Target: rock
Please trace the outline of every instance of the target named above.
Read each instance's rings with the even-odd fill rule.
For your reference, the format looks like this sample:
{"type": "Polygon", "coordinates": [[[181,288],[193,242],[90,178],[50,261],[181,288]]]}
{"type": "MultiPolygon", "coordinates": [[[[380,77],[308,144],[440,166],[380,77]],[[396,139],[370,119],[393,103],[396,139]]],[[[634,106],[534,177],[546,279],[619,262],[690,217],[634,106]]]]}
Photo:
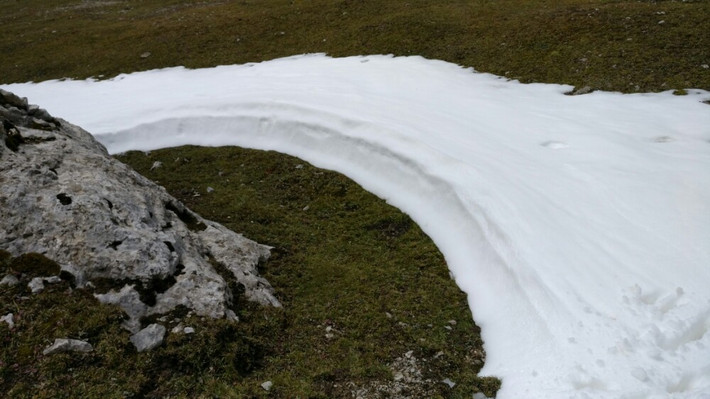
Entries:
{"type": "Polygon", "coordinates": [[[172,328],[170,332],[174,334],[181,333],[185,332],[184,331],[184,326],[180,323],[178,324],[172,328]]]}
{"type": "Polygon", "coordinates": [[[486,395],[480,392],[473,394],[473,399],[489,399],[486,395]]]}
{"type": "Polygon", "coordinates": [[[155,348],[162,344],[166,332],[166,328],[159,324],[151,324],[129,338],[139,352],[147,351],[155,348]]]}
{"type": "Polygon", "coordinates": [[[135,290],[133,285],[125,285],[121,290],[117,292],[113,290],[105,294],[95,294],[95,297],[102,303],[112,304],[120,306],[126,313],[129,319],[123,322],[123,327],[134,333],[138,332],[140,328],[140,323],[139,319],[148,312],[149,307],[140,300],[140,294],[135,290]]]}
{"type": "Polygon", "coordinates": [[[237,316],[235,312],[230,309],[227,309],[225,313],[225,317],[226,319],[232,321],[237,322],[239,321],[239,317],[237,316]]]}
{"type": "Polygon", "coordinates": [[[184,334],[191,334],[195,333],[195,329],[192,327],[185,327],[183,330],[184,334]]]}
{"type": "Polygon", "coordinates": [[[62,338],[57,338],[53,344],[44,349],[43,354],[48,355],[56,353],[67,352],[89,352],[93,350],[93,347],[87,342],[79,340],[62,338]]]}
{"type": "Polygon", "coordinates": [[[40,292],[45,289],[44,283],[54,284],[62,281],[58,276],[52,276],[50,277],[36,277],[31,280],[28,284],[28,288],[30,288],[31,292],[35,294],[40,292]]]}
{"type": "Polygon", "coordinates": [[[0,323],[3,322],[7,323],[10,329],[14,328],[14,317],[13,313],[9,313],[1,317],[0,318],[0,323]]]}
{"type": "Polygon", "coordinates": [[[18,285],[19,281],[16,277],[10,274],[9,274],[5,276],[0,281],[0,285],[4,285],[11,286],[18,285]]]}
{"type": "Polygon", "coordinates": [[[42,277],[34,277],[28,284],[28,288],[30,288],[31,292],[34,294],[41,292],[44,288],[44,282],[42,277]]]}
{"type": "Polygon", "coordinates": [[[594,90],[592,87],[588,86],[584,86],[584,87],[577,89],[576,89],[569,93],[567,94],[576,95],[582,95],[590,93],[594,91],[594,90]]]}
{"type": "Polygon", "coordinates": [[[449,386],[449,388],[452,388],[457,384],[448,378],[446,378],[441,382],[449,386]]]}
{"type": "Polygon", "coordinates": [[[132,318],[126,323],[135,333],[140,317],[166,313],[181,305],[193,310],[197,315],[216,318],[227,317],[233,298],[227,280],[243,286],[245,298],[264,305],[281,306],[268,282],[258,274],[257,265],[269,258],[270,248],[252,241],[194,213],[160,187],[108,155],[106,149],[84,130],[65,121],[54,118],[39,107],[24,106],[34,114],[17,107],[25,102],[3,92],[0,102],[0,204],[3,214],[0,220],[0,248],[15,256],[30,252],[40,253],[60,264],[63,271],[74,275],[76,284],[81,287],[92,281],[100,288],[96,297],[105,302],[119,304],[132,318]],[[31,118],[43,120],[52,126],[52,130],[38,129],[31,118]]]}
{"type": "Polygon", "coordinates": [[[158,161],[155,161],[152,165],[150,169],[151,171],[159,168],[163,166],[162,162],[158,161]]]}
{"type": "Polygon", "coordinates": [[[271,381],[267,381],[263,383],[262,382],[261,386],[264,390],[268,391],[272,388],[273,384],[273,382],[271,381]]]}
{"type": "Polygon", "coordinates": [[[22,98],[18,96],[13,93],[0,89],[0,105],[8,105],[19,109],[26,110],[28,109],[28,102],[27,98],[22,98]]]}

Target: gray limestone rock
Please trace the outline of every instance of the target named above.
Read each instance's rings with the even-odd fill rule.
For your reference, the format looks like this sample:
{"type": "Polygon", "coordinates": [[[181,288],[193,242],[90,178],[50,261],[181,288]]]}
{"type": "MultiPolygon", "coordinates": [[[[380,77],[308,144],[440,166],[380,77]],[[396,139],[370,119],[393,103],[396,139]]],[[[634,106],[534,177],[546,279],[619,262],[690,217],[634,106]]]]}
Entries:
{"type": "Polygon", "coordinates": [[[28,102],[27,98],[22,98],[18,96],[13,93],[0,89],[0,104],[2,104],[26,110],[28,109],[28,102]]]}
{"type": "Polygon", "coordinates": [[[3,323],[7,323],[7,324],[10,329],[14,328],[14,315],[13,313],[9,313],[1,317],[0,318],[0,323],[5,322],[3,323]]]}
{"type": "Polygon", "coordinates": [[[0,285],[4,285],[11,286],[18,285],[19,281],[16,277],[10,274],[8,274],[3,277],[0,281],[0,285]]]}
{"type": "Polygon", "coordinates": [[[131,341],[139,353],[140,352],[151,350],[162,344],[166,332],[166,328],[159,324],[151,324],[130,337],[131,341]]]}
{"type": "Polygon", "coordinates": [[[55,353],[66,352],[89,352],[93,350],[93,347],[87,342],[79,340],[62,338],[57,338],[53,344],[44,349],[43,354],[46,355],[50,355],[55,353]]]}
{"type": "Polygon", "coordinates": [[[28,284],[28,288],[30,288],[31,292],[34,294],[38,293],[44,290],[44,281],[42,277],[34,277],[28,284]]]}
{"type": "Polygon", "coordinates": [[[0,207],[0,248],[15,256],[30,252],[40,253],[58,262],[63,270],[73,275],[78,286],[100,281],[103,288],[97,296],[100,300],[121,305],[131,318],[127,324],[135,333],[140,317],[168,312],[181,305],[193,310],[197,315],[218,318],[227,316],[233,298],[227,280],[234,280],[244,286],[245,297],[264,305],[280,306],[268,281],[258,275],[257,265],[269,257],[270,248],[252,241],[194,213],[156,184],[109,156],[105,148],[87,132],[65,121],[56,119],[34,106],[17,107],[25,102],[2,92],[0,108],[15,115],[11,121],[0,113],[0,207]],[[51,128],[37,127],[32,118],[46,121],[51,128]],[[33,109],[34,116],[28,116],[26,109],[33,109]]]}

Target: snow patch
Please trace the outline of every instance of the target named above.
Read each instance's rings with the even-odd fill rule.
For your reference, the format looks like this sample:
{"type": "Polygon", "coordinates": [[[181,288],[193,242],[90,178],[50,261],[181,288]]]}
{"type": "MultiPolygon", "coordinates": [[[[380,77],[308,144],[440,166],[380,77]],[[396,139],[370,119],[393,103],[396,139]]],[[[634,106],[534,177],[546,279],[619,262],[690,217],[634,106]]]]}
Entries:
{"type": "Polygon", "coordinates": [[[482,373],[502,377],[503,386],[497,398],[707,398],[710,387],[710,222],[710,112],[708,91],[688,90],[687,96],[673,96],[671,92],[626,95],[596,91],[582,96],[565,96],[571,86],[519,83],[446,63],[415,57],[370,56],[335,59],[320,55],[305,55],[255,64],[192,70],[173,68],[123,75],[108,81],[55,81],[4,86],[93,133],[112,153],[184,145],[233,145],[281,151],[343,173],[411,215],[440,248],[460,288],[469,294],[469,304],[483,334],[488,357],[482,373]]]}

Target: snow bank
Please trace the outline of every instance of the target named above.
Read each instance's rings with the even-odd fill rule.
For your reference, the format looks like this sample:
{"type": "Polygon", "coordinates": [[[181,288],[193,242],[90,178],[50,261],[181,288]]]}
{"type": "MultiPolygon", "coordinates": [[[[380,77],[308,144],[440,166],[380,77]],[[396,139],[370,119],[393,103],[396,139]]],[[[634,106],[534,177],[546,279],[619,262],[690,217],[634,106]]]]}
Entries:
{"type": "Polygon", "coordinates": [[[708,91],[689,90],[690,95],[594,93],[581,96],[564,96],[571,86],[525,84],[418,57],[397,58],[373,56],[336,59],[313,54],[261,63],[194,70],[175,68],[123,75],[109,81],[54,81],[3,86],[92,132],[113,153],[134,149],[147,150],[184,144],[235,145],[285,152],[345,174],[412,216],[442,250],[459,287],[469,294],[469,304],[482,332],[488,357],[483,373],[503,377],[502,398],[710,398],[710,106],[700,102],[710,99],[708,91]]]}

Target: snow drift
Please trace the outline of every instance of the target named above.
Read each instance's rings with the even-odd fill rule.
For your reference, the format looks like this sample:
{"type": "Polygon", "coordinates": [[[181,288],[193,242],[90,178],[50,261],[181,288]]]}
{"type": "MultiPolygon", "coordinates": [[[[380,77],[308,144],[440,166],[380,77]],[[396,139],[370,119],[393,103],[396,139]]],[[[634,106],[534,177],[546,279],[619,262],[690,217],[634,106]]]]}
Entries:
{"type": "Polygon", "coordinates": [[[569,86],[519,83],[443,62],[414,57],[365,56],[335,59],[318,54],[252,64],[195,70],[173,68],[123,75],[108,81],[53,81],[5,86],[90,131],[113,153],[183,145],[236,145],[285,152],[345,174],[412,216],[442,250],[459,287],[469,294],[469,304],[482,332],[488,357],[483,373],[504,379],[498,398],[710,398],[710,111],[708,91],[692,90],[685,97],[666,93],[625,95],[603,92],[568,97],[569,86]]]}

